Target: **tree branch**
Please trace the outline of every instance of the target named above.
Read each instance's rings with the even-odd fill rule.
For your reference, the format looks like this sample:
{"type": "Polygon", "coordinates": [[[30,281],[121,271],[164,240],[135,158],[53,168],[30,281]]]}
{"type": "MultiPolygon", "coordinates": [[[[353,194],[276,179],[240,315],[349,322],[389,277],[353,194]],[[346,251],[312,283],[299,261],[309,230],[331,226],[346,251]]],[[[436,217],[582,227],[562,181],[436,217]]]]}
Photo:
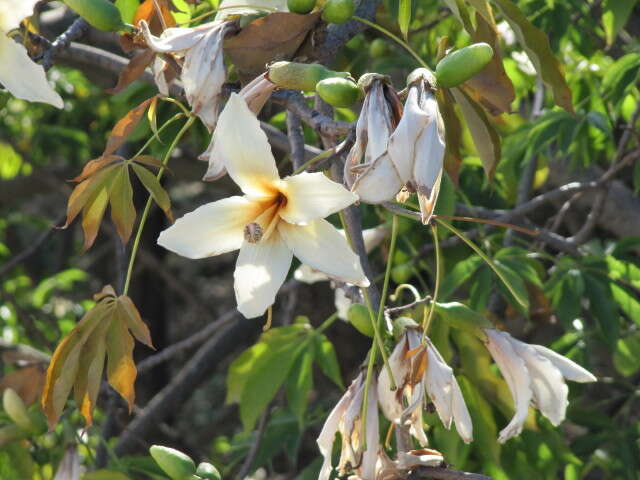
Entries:
{"type": "Polygon", "coordinates": [[[454,480],[492,480],[492,478],[481,474],[465,472],[444,467],[421,467],[413,471],[408,480],[431,479],[454,480]]]}

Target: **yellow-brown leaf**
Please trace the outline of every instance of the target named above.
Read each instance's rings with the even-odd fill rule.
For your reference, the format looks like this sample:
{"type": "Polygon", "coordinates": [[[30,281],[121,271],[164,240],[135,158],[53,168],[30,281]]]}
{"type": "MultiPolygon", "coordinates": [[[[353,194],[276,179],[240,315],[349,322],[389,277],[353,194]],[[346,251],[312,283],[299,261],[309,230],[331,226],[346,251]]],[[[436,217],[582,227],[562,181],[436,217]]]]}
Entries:
{"type": "Polygon", "coordinates": [[[83,250],[86,251],[92,246],[97,236],[102,219],[108,203],[109,195],[109,189],[110,185],[105,185],[96,192],[94,194],[88,201],[83,210],[82,226],[84,234],[84,243],[83,250]]]}
{"type": "Polygon", "coordinates": [[[153,61],[155,57],[155,52],[150,49],[146,49],[134,56],[122,70],[119,75],[117,83],[113,88],[106,90],[107,93],[116,94],[122,91],[143,74],[147,66],[149,66],[153,61]]]}
{"type": "Polygon", "coordinates": [[[145,0],[138,8],[134,17],[133,24],[137,27],[139,20],[144,20],[149,24],[150,30],[154,35],[159,35],[163,30],[163,22],[166,27],[172,27],[176,25],[175,19],[171,13],[167,0],[149,0],[145,0]],[[160,8],[162,16],[162,22],[157,14],[157,11],[154,5],[154,1],[155,1],[160,8]]]}
{"type": "Polygon", "coordinates": [[[140,104],[131,110],[121,119],[115,125],[107,141],[107,144],[103,153],[103,156],[111,155],[122,145],[135,129],[154,97],[151,97],[140,104]]]}
{"type": "Polygon", "coordinates": [[[136,217],[136,212],[133,200],[133,192],[131,184],[128,165],[125,165],[118,173],[113,182],[109,197],[111,210],[111,217],[116,227],[116,229],[123,243],[127,243],[131,235],[136,217]]]}
{"type": "Polygon", "coordinates": [[[142,319],[133,301],[127,296],[121,296],[117,298],[118,304],[119,312],[126,325],[137,340],[151,348],[156,349],[153,345],[149,330],[147,326],[142,319]]]}
{"type": "Polygon", "coordinates": [[[104,168],[118,161],[122,161],[126,160],[123,157],[115,155],[110,155],[106,156],[102,156],[96,159],[90,160],[84,167],[82,171],[79,175],[75,177],[70,180],[72,182],[81,182],[87,179],[104,168]]]}
{"type": "Polygon", "coordinates": [[[127,401],[130,411],[132,410],[135,398],[134,384],[137,372],[133,359],[134,340],[124,322],[120,321],[113,321],[106,334],[107,364],[107,373],[109,384],[127,401]]]}
{"type": "Polygon", "coordinates": [[[46,375],[46,365],[37,364],[21,368],[6,375],[0,382],[0,393],[9,388],[13,389],[20,396],[24,403],[28,406],[34,403],[42,393],[44,387],[46,375]]]}
{"type": "Polygon", "coordinates": [[[77,185],[72,192],[69,198],[67,208],[67,218],[65,224],[60,228],[67,228],[81,211],[85,208],[87,204],[98,191],[108,182],[112,179],[112,171],[115,165],[105,167],[77,185]]]}
{"type": "Polygon", "coordinates": [[[80,355],[83,347],[89,337],[98,324],[108,313],[108,302],[101,302],[87,312],[75,328],[63,340],[55,350],[48,368],[46,380],[42,398],[42,406],[51,429],[56,424],[68,397],[75,382],[79,366],[80,355]]]}

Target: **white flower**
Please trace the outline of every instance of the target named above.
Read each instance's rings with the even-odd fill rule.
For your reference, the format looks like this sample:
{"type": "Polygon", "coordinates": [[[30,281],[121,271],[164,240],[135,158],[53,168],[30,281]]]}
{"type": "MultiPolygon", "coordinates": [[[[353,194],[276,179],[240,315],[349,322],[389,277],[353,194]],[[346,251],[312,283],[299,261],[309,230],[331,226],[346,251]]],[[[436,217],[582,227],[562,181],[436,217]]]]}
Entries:
{"type": "Polygon", "coordinates": [[[82,474],[79,454],[75,445],[74,445],[67,448],[61,460],[53,480],[80,480],[82,474]]]}
{"type": "Polygon", "coordinates": [[[370,285],[362,270],[358,256],[352,251],[344,238],[324,217],[340,210],[357,201],[356,196],[321,173],[304,173],[280,179],[267,138],[242,97],[233,93],[221,115],[217,128],[219,147],[225,159],[225,166],[230,176],[246,195],[227,198],[203,206],[177,220],[175,224],[160,234],[158,244],[183,256],[194,259],[212,256],[240,249],[235,271],[235,293],[239,311],[248,318],[260,316],[274,302],[276,293],[284,281],[294,254],[303,262],[335,278],[363,287],[370,285]]]}
{"type": "Polygon", "coordinates": [[[20,23],[24,18],[32,15],[34,6],[38,0],[0,0],[0,83],[15,97],[30,101],[48,103],[58,108],[63,108],[62,98],[54,91],[47,81],[43,67],[33,62],[29,56],[25,47],[7,36],[10,31],[19,27],[20,23]]]}
{"type": "Polygon", "coordinates": [[[369,203],[379,203],[390,198],[388,191],[397,188],[392,196],[403,186],[393,183],[397,175],[388,172],[390,166],[386,153],[390,136],[398,123],[402,106],[397,96],[384,76],[376,74],[367,74],[370,76],[365,87],[366,94],[356,126],[356,139],[346,159],[344,175],[347,185],[351,186],[356,182],[361,182],[366,173],[374,169],[383,170],[388,175],[366,175],[371,184],[361,187],[363,195],[360,199],[369,203]]]}
{"type": "Polygon", "coordinates": [[[399,452],[397,461],[396,462],[398,469],[405,470],[410,470],[420,466],[434,467],[438,467],[442,465],[444,461],[444,459],[441,453],[437,451],[429,449],[422,449],[418,450],[411,450],[407,452],[399,452]]]}
{"type": "Polygon", "coordinates": [[[529,404],[533,405],[556,426],[564,420],[568,403],[568,389],[565,379],[583,383],[597,381],[596,377],[586,370],[570,360],[540,345],[530,345],[515,339],[510,334],[494,329],[485,329],[487,340],[487,347],[499,368],[511,391],[516,411],[510,423],[500,432],[498,440],[503,443],[510,438],[519,434],[527,417],[529,404]]]}
{"type": "Polygon", "coordinates": [[[422,408],[426,402],[425,390],[433,403],[439,416],[445,427],[449,430],[454,422],[459,435],[467,444],[473,440],[473,429],[471,419],[458,384],[452,370],[444,361],[437,349],[427,337],[425,346],[421,342],[421,332],[408,327],[389,358],[389,365],[397,386],[397,391],[391,391],[391,382],[386,369],[382,369],[379,377],[378,388],[379,401],[384,414],[391,421],[397,424],[410,425],[410,432],[424,447],[428,442],[422,426],[422,408]],[[404,407],[403,398],[407,399],[408,407],[404,407]]]}
{"type": "MultiPolygon", "coordinates": [[[[379,225],[381,226],[363,230],[363,239],[366,253],[369,253],[381,243],[389,234],[389,228],[385,225],[379,225]]],[[[308,284],[312,284],[321,281],[327,281],[331,280],[328,276],[306,265],[301,265],[294,273],[294,278],[299,281],[308,284]]],[[[341,235],[345,235],[343,230],[338,230],[341,235]]]]}
{"type": "Polygon", "coordinates": [[[140,20],[140,27],[144,35],[149,48],[158,53],[173,53],[179,56],[184,56],[181,77],[187,99],[192,108],[192,112],[200,118],[210,131],[214,129],[217,121],[219,105],[222,88],[226,78],[222,47],[224,38],[231,25],[227,22],[213,22],[190,28],[178,27],[165,29],[159,38],[152,35],[146,22],[140,20]]]}
{"type": "Polygon", "coordinates": [[[511,56],[516,63],[519,69],[524,73],[531,76],[535,76],[537,73],[535,68],[529,57],[526,52],[522,51],[512,51],[511,56]]]}
{"type": "MultiPolygon", "coordinates": [[[[257,115],[269,98],[276,85],[269,81],[263,73],[245,86],[239,93],[239,94],[245,101],[252,112],[257,115]]],[[[225,161],[224,157],[216,141],[218,135],[214,129],[210,143],[206,151],[199,156],[199,160],[208,161],[208,168],[203,178],[204,181],[212,181],[220,178],[226,174],[225,161]]]]}
{"type": "Polygon", "coordinates": [[[352,187],[362,200],[371,203],[379,203],[393,199],[405,184],[409,190],[417,192],[423,224],[429,223],[438,196],[443,170],[445,147],[442,120],[439,113],[437,103],[431,89],[435,82],[431,73],[424,69],[418,69],[409,76],[409,90],[402,118],[388,141],[387,151],[373,160],[369,166],[357,178],[352,187]]]}
{"type": "Polygon", "coordinates": [[[365,385],[364,374],[360,373],[328,416],[317,440],[318,446],[323,457],[323,461],[318,480],[328,480],[333,469],[331,461],[334,441],[336,433],[340,433],[342,442],[341,453],[338,469],[340,475],[355,474],[362,480],[375,480],[379,446],[379,428],[375,379],[372,379],[368,392],[366,415],[366,450],[362,438],[362,420],[361,415],[365,385]]]}

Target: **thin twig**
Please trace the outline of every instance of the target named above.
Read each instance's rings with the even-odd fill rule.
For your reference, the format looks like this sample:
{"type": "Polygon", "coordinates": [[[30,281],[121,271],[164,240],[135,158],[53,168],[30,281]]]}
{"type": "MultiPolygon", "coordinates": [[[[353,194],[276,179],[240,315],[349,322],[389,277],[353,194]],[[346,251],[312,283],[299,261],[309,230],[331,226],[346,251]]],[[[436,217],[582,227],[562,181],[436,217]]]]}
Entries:
{"type": "Polygon", "coordinates": [[[294,172],[305,162],[304,137],[304,131],[303,131],[300,117],[295,112],[288,111],[286,118],[287,131],[289,139],[291,153],[290,154],[294,172]]]}
{"type": "Polygon", "coordinates": [[[431,479],[454,480],[492,480],[491,477],[476,473],[471,473],[452,469],[445,467],[420,467],[413,471],[408,480],[431,479]]]}
{"type": "Polygon", "coordinates": [[[243,480],[251,471],[252,465],[259,452],[269,419],[270,413],[270,407],[268,406],[261,415],[257,429],[255,432],[255,437],[248,453],[241,467],[236,476],[236,480],[243,480]]]}
{"type": "Polygon", "coordinates": [[[55,41],[50,44],[43,55],[42,65],[45,70],[49,70],[53,66],[54,60],[61,52],[70,46],[72,42],[81,38],[89,31],[90,27],[86,21],[79,16],[61,35],[57,37],[55,41]]]}

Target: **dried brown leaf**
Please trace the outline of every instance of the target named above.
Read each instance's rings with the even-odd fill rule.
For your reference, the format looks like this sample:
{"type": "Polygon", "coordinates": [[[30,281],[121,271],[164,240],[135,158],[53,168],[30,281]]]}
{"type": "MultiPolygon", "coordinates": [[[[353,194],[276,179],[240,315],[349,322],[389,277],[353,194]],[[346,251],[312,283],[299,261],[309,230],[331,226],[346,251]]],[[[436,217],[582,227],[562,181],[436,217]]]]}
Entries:
{"type": "MultiPolygon", "coordinates": [[[[109,194],[110,182],[106,182],[93,193],[82,210],[83,219],[82,220],[82,226],[84,234],[84,243],[83,250],[86,251],[92,246],[98,233],[109,199],[109,194]]],[[[114,169],[111,173],[117,174],[117,170],[114,169]]]]}
{"type": "Polygon", "coordinates": [[[114,94],[121,92],[123,90],[142,75],[147,67],[152,63],[155,57],[155,52],[150,49],[145,49],[130,59],[129,63],[120,72],[116,86],[110,89],[106,90],[107,93],[114,94]]]}
{"type": "Polygon", "coordinates": [[[151,97],[140,104],[131,110],[121,119],[115,125],[107,141],[107,144],[102,156],[107,156],[112,154],[122,145],[135,129],[149,105],[155,97],[151,97]]]}
{"type": "Polygon", "coordinates": [[[110,155],[106,156],[102,156],[96,159],[90,160],[84,167],[81,173],[77,176],[68,181],[75,182],[81,182],[85,180],[99,171],[108,166],[119,161],[123,162],[126,160],[122,157],[117,155],[110,155]]]}
{"type": "Polygon", "coordinates": [[[0,393],[9,388],[13,389],[20,396],[24,403],[28,406],[34,403],[41,395],[45,384],[46,372],[46,365],[37,364],[21,368],[9,373],[0,380],[0,393]]]}
{"type": "Polygon", "coordinates": [[[275,60],[286,60],[291,59],[321,16],[318,12],[307,15],[302,15],[284,12],[275,12],[251,22],[236,35],[226,38],[224,46],[225,53],[238,70],[244,74],[256,76],[264,71],[267,64],[275,60]]]}
{"type": "Polygon", "coordinates": [[[468,94],[460,87],[450,89],[454,97],[460,108],[484,168],[486,174],[490,181],[493,179],[494,173],[501,156],[501,146],[500,139],[494,127],[491,123],[484,109],[468,94]]]}
{"type": "Polygon", "coordinates": [[[462,157],[460,151],[462,143],[462,127],[459,119],[455,111],[453,98],[447,89],[440,89],[437,90],[436,97],[438,106],[444,125],[446,150],[445,151],[444,166],[447,173],[456,186],[458,185],[459,173],[462,162],[462,157]]]}
{"type": "MultiPolygon", "coordinates": [[[[515,98],[515,91],[512,83],[505,71],[502,60],[498,35],[494,19],[489,24],[483,15],[476,13],[476,20],[477,26],[473,36],[474,42],[485,42],[493,48],[494,56],[485,68],[466,82],[465,84],[479,101],[493,116],[510,111],[510,106],[515,98]]],[[[490,9],[486,15],[491,15],[490,9]]]]}
{"type": "Polygon", "coordinates": [[[134,17],[133,25],[137,26],[140,20],[144,20],[148,23],[151,32],[155,35],[160,35],[164,29],[163,27],[163,23],[157,14],[157,11],[154,5],[154,1],[157,3],[161,11],[164,23],[168,28],[177,25],[170,9],[171,4],[166,0],[145,0],[138,8],[134,17]]]}

